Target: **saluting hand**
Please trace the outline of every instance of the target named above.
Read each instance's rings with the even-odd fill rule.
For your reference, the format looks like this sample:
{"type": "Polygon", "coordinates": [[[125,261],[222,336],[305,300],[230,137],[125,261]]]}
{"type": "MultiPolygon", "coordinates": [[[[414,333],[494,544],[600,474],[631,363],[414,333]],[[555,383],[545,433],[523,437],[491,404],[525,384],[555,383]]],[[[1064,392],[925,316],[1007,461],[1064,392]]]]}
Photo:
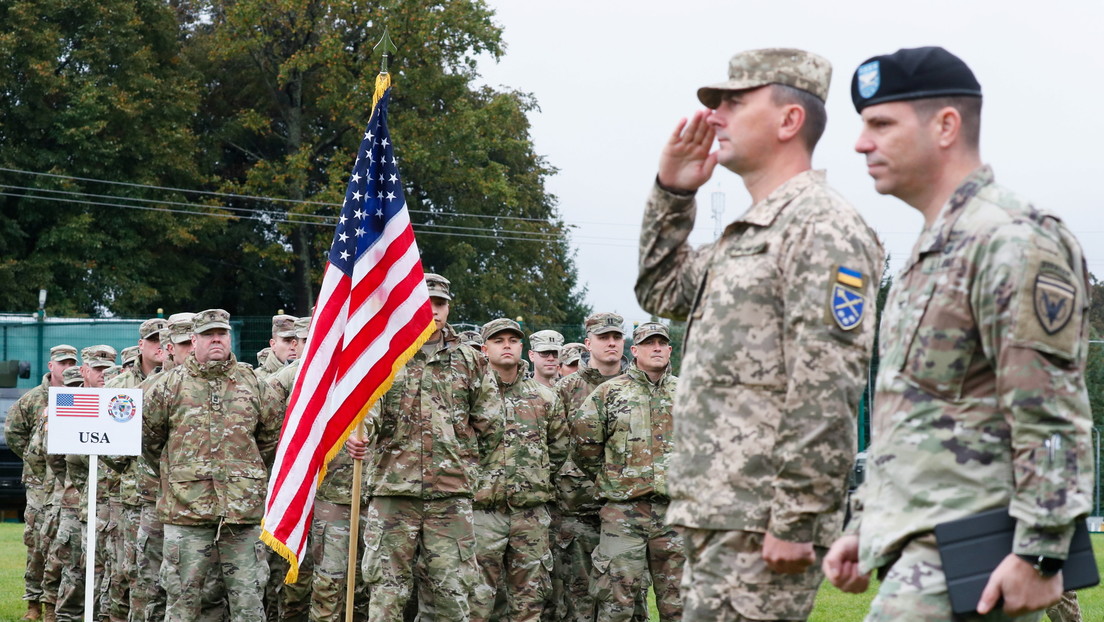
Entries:
{"type": "Polygon", "coordinates": [[[715,137],[714,130],[707,120],[711,112],[707,110],[701,110],[692,115],[689,120],[682,118],[662,151],[659,166],[659,181],[664,187],[677,190],[695,191],[709,180],[717,163],[717,153],[709,153],[715,137]]]}

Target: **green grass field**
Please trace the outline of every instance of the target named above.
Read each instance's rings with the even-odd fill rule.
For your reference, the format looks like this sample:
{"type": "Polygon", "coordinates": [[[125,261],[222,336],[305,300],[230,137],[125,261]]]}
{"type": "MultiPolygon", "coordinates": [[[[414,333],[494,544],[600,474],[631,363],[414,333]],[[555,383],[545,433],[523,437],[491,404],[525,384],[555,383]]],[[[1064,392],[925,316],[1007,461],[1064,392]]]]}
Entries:
{"type": "MultiPolygon", "coordinates": [[[[0,622],[17,622],[25,611],[25,604],[20,600],[23,592],[22,579],[25,557],[25,551],[22,541],[22,523],[0,523],[0,622]]],[[[858,622],[862,620],[873,597],[874,587],[865,594],[859,595],[844,594],[826,583],[819,593],[810,622],[858,622]]],[[[1104,587],[1099,587],[1080,591],[1079,597],[1085,622],[1104,620],[1104,587]]],[[[1093,541],[1101,573],[1104,574],[1104,534],[1094,534],[1093,541]]],[[[653,605],[652,620],[659,620],[653,605]]]]}

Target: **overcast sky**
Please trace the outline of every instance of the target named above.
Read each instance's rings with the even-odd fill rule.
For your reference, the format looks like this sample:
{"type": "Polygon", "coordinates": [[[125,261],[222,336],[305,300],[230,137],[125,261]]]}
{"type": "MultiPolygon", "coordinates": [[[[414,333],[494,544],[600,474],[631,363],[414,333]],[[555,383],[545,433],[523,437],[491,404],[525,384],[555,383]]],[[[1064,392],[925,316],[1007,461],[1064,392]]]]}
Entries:
{"type": "MultiPolygon", "coordinates": [[[[1104,182],[1104,122],[1099,111],[1104,98],[1104,3],[1096,1],[1039,3],[980,1],[860,2],[851,0],[787,2],[711,1],[491,0],[508,47],[501,62],[480,62],[484,82],[532,93],[541,107],[530,115],[535,149],[559,170],[548,182],[564,220],[572,226],[580,278],[596,311],[619,311],[630,323],[648,318],[633,296],[638,238],[644,202],[655,174],[659,151],[678,120],[700,107],[695,95],[697,87],[726,79],[728,58],[737,51],[765,47],[800,47],[827,57],[835,68],[828,101],[829,126],[814,155],[814,168],[828,169],[828,181],[855,205],[881,237],[897,272],[923,225],[919,213],[899,200],[877,194],[853,145],[861,124],[848,95],[851,73],[866,58],[903,48],[939,44],[967,61],[983,88],[982,158],[993,166],[998,180],[1065,220],[1080,239],[1093,272],[1104,277],[1104,218],[1100,215],[1104,182]]],[[[710,209],[711,192],[725,193],[724,224],[741,215],[751,203],[739,177],[720,167],[699,194],[698,222],[691,243],[712,241],[715,226],[710,209]]]]}

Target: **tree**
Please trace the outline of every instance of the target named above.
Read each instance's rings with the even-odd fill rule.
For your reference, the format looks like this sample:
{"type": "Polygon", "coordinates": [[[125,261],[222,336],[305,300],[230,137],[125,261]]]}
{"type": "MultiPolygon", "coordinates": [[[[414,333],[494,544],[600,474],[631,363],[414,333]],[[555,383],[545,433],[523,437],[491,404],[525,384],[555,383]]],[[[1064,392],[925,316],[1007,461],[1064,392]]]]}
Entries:
{"type": "MultiPolygon", "coordinates": [[[[188,127],[197,105],[195,77],[181,61],[175,16],[158,0],[10,0],[0,4],[0,20],[5,26],[0,38],[0,167],[66,176],[62,178],[0,171],[0,262],[0,309],[35,309],[38,288],[48,288],[50,311],[57,314],[150,314],[158,306],[184,305],[190,298],[190,288],[179,287],[182,278],[193,283],[203,280],[202,240],[222,226],[219,219],[135,209],[152,207],[149,189],[102,185],[70,178],[77,177],[124,180],[133,183],[191,187],[199,182],[194,159],[196,140],[188,127]],[[114,197],[91,198],[89,194],[110,194],[114,197]]],[[[159,194],[159,198],[181,201],[184,197],[159,194]]]]}

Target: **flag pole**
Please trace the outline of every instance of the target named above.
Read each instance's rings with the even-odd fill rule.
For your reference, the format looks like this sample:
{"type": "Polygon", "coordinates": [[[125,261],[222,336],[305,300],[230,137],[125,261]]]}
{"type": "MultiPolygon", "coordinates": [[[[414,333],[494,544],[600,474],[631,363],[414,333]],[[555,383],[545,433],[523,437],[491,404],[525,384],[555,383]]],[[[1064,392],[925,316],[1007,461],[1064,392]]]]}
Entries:
{"type": "MultiPolygon", "coordinates": [[[[352,622],[356,583],[357,552],[358,546],[363,464],[363,459],[353,459],[353,477],[351,495],[350,528],[350,538],[347,570],[346,591],[345,622],[352,622]]],[[[390,85],[389,56],[397,52],[397,48],[390,38],[386,27],[383,36],[372,50],[381,50],[381,70],[376,79],[373,101],[373,110],[390,85]]],[[[354,433],[357,442],[363,442],[363,424],[356,426],[354,433]]]]}

